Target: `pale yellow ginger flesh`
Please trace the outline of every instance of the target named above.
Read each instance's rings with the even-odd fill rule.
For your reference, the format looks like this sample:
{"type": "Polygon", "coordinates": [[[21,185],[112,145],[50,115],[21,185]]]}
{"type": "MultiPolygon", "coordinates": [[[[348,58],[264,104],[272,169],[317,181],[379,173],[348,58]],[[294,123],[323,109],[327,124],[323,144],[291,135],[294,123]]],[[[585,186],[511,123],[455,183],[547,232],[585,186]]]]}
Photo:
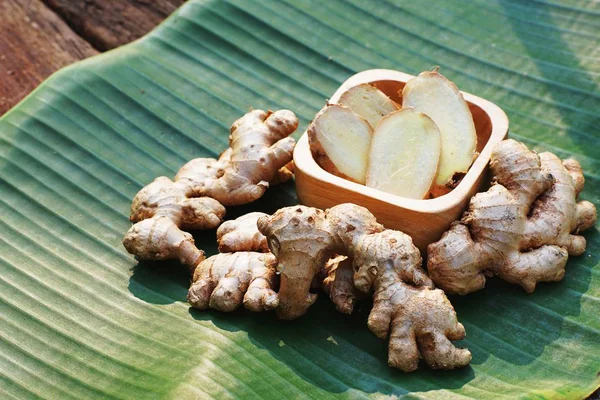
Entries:
{"type": "MultiPolygon", "coordinates": [[[[465,333],[464,328],[457,320],[456,313],[441,290],[433,289],[433,283],[421,268],[421,255],[409,237],[401,232],[385,229],[367,209],[353,204],[342,204],[326,211],[302,206],[289,207],[281,209],[271,216],[258,218],[258,228],[266,236],[269,247],[277,260],[277,269],[280,275],[279,304],[275,310],[281,319],[293,319],[303,315],[316,299],[316,294],[309,292],[313,279],[333,254],[347,255],[351,259],[354,272],[353,279],[355,288],[366,294],[374,292],[375,305],[369,316],[369,328],[380,338],[390,337],[388,361],[390,365],[406,372],[416,370],[420,356],[433,368],[450,369],[467,365],[472,360],[469,350],[456,348],[450,340],[462,339],[465,333]]],[[[352,302],[347,301],[353,295],[347,285],[347,271],[343,269],[343,274],[340,278],[339,298],[335,304],[346,312],[351,312],[352,302]]],[[[332,283],[328,281],[330,296],[334,289],[332,283]]]]}
{"type": "Polygon", "coordinates": [[[364,83],[351,88],[340,96],[338,103],[349,108],[357,114],[363,117],[371,126],[375,130],[381,118],[399,109],[398,105],[391,100],[388,96],[374,86],[364,83]]]}
{"type": "Polygon", "coordinates": [[[134,224],[123,240],[124,248],[141,259],[155,260],[178,259],[193,269],[203,256],[202,252],[195,248],[192,236],[183,231],[215,228],[220,225],[225,213],[225,206],[246,204],[261,197],[271,182],[280,182],[292,176],[289,169],[295,142],[290,136],[297,128],[298,120],[290,110],[271,111],[253,110],[234,122],[230,130],[230,148],[223,153],[219,159],[205,158],[194,159],[181,168],[173,181],[166,177],[160,177],[139,191],[132,202],[130,219],[134,224]]]}
{"type": "Polygon", "coordinates": [[[258,231],[257,224],[257,220],[263,216],[267,216],[267,214],[259,212],[254,212],[244,215],[234,220],[226,221],[217,229],[217,239],[219,252],[223,253],[244,251],[265,252],[269,251],[265,236],[258,231]]]}
{"type": "Polygon", "coordinates": [[[402,92],[402,107],[410,107],[429,116],[439,128],[441,135],[441,151],[439,167],[432,191],[436,196],[446,193],[456,185],[459,178],[467,172],[475,158],[477,145],[477,136],[472,115],[466,102],[456,85],[436,71],[422,73],[407,82],[402,92]]]}
{"type": "Polygon", "coordinates": [[[593,226],[598,218],[594,204],[576,200],[584,185],[584,177],[579,163],[571,159],[562,161],[552,153],[536,154],[521,143],[511,140],[505,140],[494,147],[491,159],[491,170],[496,183],[486,192],[475,195],[471,200],[468,210],[460,221],[453,224],[438,242],[428,245],[428,272],[437,285],[449,293],[465,294],[484,288],[486,276],[495,275],[509,282],[520,285],[529,293],[533,292],[538,282],[559,281],[563,278],[568,255],[579,256],[585,251],[586,241],[579,233],[593,226]]]}
{"type": "Polygon", "coordinates": [[[274,290],[277,280],[275,268],[276,264],[275,257],[270,253],[244,252],[217,254],[199,263],[194,272],[191,286],[188,292],[188,302],[194,307],[200,309],[212,308],[220,311],[229,312],[235,310],[243,303],[246,308],[254,312],[273,309],[278,306],[278,296],[274,290]]]}
{"type": "Polygon", "coordinates": [[[423,199],[429,192],[433,181],[437,173],[441,149],[441,141],[439,129],[431,119],[424,114],[409,108],[393,112],[382,118],[375,130],[371,144],[366,182],[366,186],[381,190],[388,193],[412,199],[423,199]]]}
{"type": "Polygon", "coordinates": [[[311,151],[316,162],[325,170],[333,174],[358,183],[365,184],[369,151],[373,130],[366,120],[348,108],[340,105],[328,105],[318,113],[307,130],[311,151]]]}

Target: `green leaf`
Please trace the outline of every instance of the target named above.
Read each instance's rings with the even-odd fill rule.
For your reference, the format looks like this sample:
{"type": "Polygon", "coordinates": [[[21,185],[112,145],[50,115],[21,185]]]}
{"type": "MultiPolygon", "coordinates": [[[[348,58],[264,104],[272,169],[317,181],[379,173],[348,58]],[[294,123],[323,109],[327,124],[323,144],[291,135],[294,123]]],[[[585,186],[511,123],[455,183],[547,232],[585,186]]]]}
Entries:
{"type": "MultiPolygon", "coordinates": [[[[391,68],[415,74],[436,65],[462,89],[495,102],[509,113],[512,136],[538,149],[577,158],[585,167],[587,182],[583,197],[600,205],[599,154],[600,64],[598,3],[584,2],[453,0],[426,3],[412,1],[308,0],[257,1],[191,1],[143,40],[61,70],[0,120],[0,397],[64,399],[101,398],[300,398],[410,396],[433,398],[583,398],[600,385],[600,235],[597,227],[586,233],[588,252],[570,260],[562,283],[542,284],[531,296],[516,287],[493,279],[484,291],[452,300],[469,336],[461,343],[473,352],[472,366],[454,371],[435,371],[425,368],[407,375],[386,365],[386,345],[367,330],[368,303],[351,316],[340,315],[324,297],[301,319],[291,322],[277,321],[272,313],[254,314],[241,310],[230,314],[191,311],[185,301],[189,277],[179,264],[138,264],[121,247],[121,238],[130,225],[127,212],[134,193],[158,175],[172,176],[188,158],[216,155],[226,147],[229,124],[250,108],[291,108],[301,117],[299,133],[341,82],[360,69],[391,68]]],[[[231,217],[256,209],[268,211],[297,202],[293,184],[271,190],[261,202],[229,211],[231,217]]],[[[198,246],[215,253],[214,231],[197,233],[198,246]]]]}

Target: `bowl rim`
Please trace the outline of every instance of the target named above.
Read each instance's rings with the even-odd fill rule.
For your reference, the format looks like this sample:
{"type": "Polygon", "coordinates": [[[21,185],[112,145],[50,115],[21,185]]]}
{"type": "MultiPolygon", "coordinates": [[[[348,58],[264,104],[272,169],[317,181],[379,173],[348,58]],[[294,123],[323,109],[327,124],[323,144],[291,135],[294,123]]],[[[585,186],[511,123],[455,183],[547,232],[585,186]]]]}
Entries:
{"type": "MultiPolygon", "coordinates": [[[[298,169],[314,179],[358,193],[395,206],[420,212],[443,212],[459,205],[465,198],[478,179],[484,172],[491,158],[493,147],[507,136],[509,125],[509,120],[503,110],[492,102],[466,92],[461,91],[466,101],[476,105],[488,114],[492,125],[492,129],[488,141],[471,167],[458,186],[449,193],[433,199],[410,199],[391,194],[350,181],[327,172],[317,164],[310,151],[307,131],[303,133],[294,150],[294,161],[298,169]]],[[[372,69],[357,73],[345,81],[336,91],[327,103],[336,103],[341,95],[350,88],[365,83],[369,83],[378,81],[393,80],[405,83],[414,76],[398,71],[386,69],[372,69]]]]}

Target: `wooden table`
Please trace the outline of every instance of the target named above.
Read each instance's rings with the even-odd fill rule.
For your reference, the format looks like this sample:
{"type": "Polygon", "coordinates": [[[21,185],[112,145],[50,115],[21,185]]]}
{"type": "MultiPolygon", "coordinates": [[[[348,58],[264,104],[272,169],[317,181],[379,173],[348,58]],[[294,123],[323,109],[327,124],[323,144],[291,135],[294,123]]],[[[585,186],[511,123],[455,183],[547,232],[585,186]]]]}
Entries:
{"type": "Polygon", "coordinates": [[[145,34],[182,4],[184,0],[0,0],[0,115],[2,115],[34,89],[42,81],[60,68],[77,61],[127,43],[145,34]]]}

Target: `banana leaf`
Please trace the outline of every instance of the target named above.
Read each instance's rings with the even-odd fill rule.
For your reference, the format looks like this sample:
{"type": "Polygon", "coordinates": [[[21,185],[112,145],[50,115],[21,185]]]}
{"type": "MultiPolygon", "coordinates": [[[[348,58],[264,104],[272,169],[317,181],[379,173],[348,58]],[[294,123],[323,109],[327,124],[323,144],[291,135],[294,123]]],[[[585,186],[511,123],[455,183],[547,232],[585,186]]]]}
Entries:
{"type": "MultiPolygon", "coordinates": [[[[597,227],[586,233],[588,252],[570,259],[563,282],[541,285],[532,295],[493,278],[482,292],[451,299],[468,334],[460,343],[474,353],[470,367],[452,371],[433,371],[424,366],[410,375],[387,367],[387,345],[369,332],[365,324],[370,305],[364,302],[352,316],[338,314],[324,295],[300,320],[279,322],[272,313],[253,314],[242,309],[230,314],[192,311],[185,301],[190,276],[179,263],[138,263],[120,244],[127,229],[130,201],[139,189],[159,175],[171,176],[190,158],[216,155],[227,147],[228,126],[250,108],[292,108],[301,120],[298,136],[329,95],[350,75],[368,68],[391,68],[414,74],[436,65],[463,90],[495,102],[509,114],[512,136],[536,149],[580,160],[588,180],[582,197],[600,205],[600,117],[600,46],[600,10],[598,3],[581,1],[445,0],[433,2],[336,0],[190,1],[144,39],[60,70],[0,120],[0,397],[61,399],[244,398],[382,398],[386,397],[511,399],[522,398],[584,398],[600,386],[600,235],[597,227]]],[[[228,210],[228,218],[253,210],[269,212],[297,202],[293,183],[272,189],[257,203],[228,210]]],[[[211,254],[216,252],[215,231],[197,232],[197,245],[211,254]]]]}

